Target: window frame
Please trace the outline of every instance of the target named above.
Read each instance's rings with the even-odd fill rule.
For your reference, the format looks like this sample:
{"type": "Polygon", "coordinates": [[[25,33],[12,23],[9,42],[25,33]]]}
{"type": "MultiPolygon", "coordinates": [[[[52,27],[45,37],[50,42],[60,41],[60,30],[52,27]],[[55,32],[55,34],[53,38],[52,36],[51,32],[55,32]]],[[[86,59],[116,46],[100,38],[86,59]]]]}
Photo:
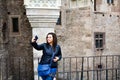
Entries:
{"type": "Polygon", "coordinates": [[[103,51],[105,47],[105,32],[94,32],[94,45],[95,51],[103,51]],[[97,48],[96,45],[96,41],[98,41],[99,43],[98,44],[99,46],[97,48]],[[96,38],[96,36],[97,34],[98,36],[98,38],[96,38]],[[102,38],[100,37],[99,36],[102,35],[102,38]],[[102,40],[102,45],[100,42],[102,40]],[[101,48],[100,44],[101,45],[103,46],[101,48]]]}
{"type": "Polygon", "coordinates": [[[20,15],[10,15],[9,17],[10,29],[10,36],[20,36],[21,31],[20,24],[20,15]],[[13,29],[13,18],[18,18],[18,32],[14,32],[13,29]]]}
{"type": "Polygon", "coordinates": [[[108,5],[109,4],[113,4],[114,2],[114,0],[107,0],[108,5]]]}

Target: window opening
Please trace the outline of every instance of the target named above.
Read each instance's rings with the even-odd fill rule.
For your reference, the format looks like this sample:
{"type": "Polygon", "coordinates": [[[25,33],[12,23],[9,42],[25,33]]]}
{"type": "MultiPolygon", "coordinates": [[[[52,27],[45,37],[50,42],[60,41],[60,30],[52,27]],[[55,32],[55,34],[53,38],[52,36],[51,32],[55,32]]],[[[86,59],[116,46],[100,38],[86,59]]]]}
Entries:
{"type": "Polygon", "coordinates": [[[18,22],[18,18],[12,18],[12,28],[13,26],[12,31],[15,32],[19,32],[19,27],[18,22]]]}
{"type": "Polygon", "coordinates": [[[95,32],[94,37],[95,35],[94,39],[95,37],[95,48],[97,51],[102,50],[104,49],[105,41],[105,33],[99,32],[95,32]]]}
{"type": "Polygon", "coordinates": [[[9,15],[9,21],[10,25],[9,23],[10,27],[10,36],[20,36],[21,35],[20,32],[21,34],[20,21],[20,15],[9,15]]]}
{"type": "Polygon", "coordinates": [[[113,4],[115,2],[112,0],[107,0],[108,5],[109,4],[113,4]]]}

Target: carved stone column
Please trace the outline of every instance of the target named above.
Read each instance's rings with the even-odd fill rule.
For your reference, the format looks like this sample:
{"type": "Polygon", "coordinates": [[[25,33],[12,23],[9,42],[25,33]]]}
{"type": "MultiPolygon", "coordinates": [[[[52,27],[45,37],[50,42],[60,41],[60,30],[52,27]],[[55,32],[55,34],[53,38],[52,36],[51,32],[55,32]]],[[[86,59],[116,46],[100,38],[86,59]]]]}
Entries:
{"type": "MultiPolygon", "coordinates": [[[[28,18],[32,28],[32,32],[33,36],[38,35],[38,39],[39,37],[38,41],[39,43],[44,42],[46,42],[46,34],[49,32],[54,32],[54,28],[56,24],[57,20],[59,16],[60,8],[61,4],[61,0],[24,0],[24,4],[26,9],[26,14],[28,18]]],[[[38,59],[37,58],[41,56],[42,53],[39,51],[35,51],[37,50],[33,49],[34,62],[34,66],[35,80],[37,80],[38,76],[37,75],[37,67],[38,61],[37,61],[38,59]]]]}

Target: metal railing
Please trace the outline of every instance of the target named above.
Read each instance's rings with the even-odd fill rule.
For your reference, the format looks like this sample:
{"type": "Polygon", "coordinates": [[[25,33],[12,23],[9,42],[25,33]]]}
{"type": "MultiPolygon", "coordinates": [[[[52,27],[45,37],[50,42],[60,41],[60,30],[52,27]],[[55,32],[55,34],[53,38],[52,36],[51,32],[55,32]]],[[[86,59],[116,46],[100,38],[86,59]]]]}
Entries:
{"type": "Polygon", "coordinates": [[[57,79],[60,80],[119,80],[120,69],[119,66],[120,68],[119,62],[120,64],[119,60],[120,62],[120,56],[118,55],[107,55],[105,56],[97,56],[81,57],[66,57],[62,58],[61,62],[59,62],[59,66],[57,75],[57,79]]]}
{"type": "MultiPolygon", "coordinates": [[[[58,67],[58,71],[56,77],[57,80],[119,80],[120,78],[120,64],[119,66],[120,60],[120,55],[107,55],[105,56],[98,56],[80,57],[63,57],[59,62],[58,67]]],[[[24,57],[15,57],[11,58],[3,57],[5,58],[0,58],[0,80],[34,80],[33,77],[33,67],[30,65],[33,65],[32,62],[33,59],[32,58],[24,57]]]]}
{"type": "Polygon", "coordinates": [[[14,57],[10,58],[6,57],[0,57],[0,80],[34,80],[33,75],[33,70],[32,66],[33,66],[32,62],[32,58],[26,57],[14,57]]]}

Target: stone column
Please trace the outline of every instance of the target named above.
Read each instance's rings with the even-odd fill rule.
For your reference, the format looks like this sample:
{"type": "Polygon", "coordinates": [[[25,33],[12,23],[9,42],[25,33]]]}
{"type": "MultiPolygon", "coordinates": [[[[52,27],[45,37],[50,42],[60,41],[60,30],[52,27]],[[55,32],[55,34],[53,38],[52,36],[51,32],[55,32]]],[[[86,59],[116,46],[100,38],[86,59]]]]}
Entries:
{"type": "MultiPolygon", "coordinates": [[[[26,9],[26,14],[28,18],[32,28],[32,34],[33,36],[37,35],[39,39],[38,38],[38,43],[46,42],[46,36],[48,32],[54,32],[54,30],[57,20],[59,16],[61,1],[62,0],[24,0],[24,4],[26,9]]],[[[34,80],[38,80],[37,69],[38,62],[38,58],[42,55],[42,52],[40,51],[36,51],[38,50],[33,49],[33,53],[34,61],[33,59],[34,65],[34,80]]]]}

